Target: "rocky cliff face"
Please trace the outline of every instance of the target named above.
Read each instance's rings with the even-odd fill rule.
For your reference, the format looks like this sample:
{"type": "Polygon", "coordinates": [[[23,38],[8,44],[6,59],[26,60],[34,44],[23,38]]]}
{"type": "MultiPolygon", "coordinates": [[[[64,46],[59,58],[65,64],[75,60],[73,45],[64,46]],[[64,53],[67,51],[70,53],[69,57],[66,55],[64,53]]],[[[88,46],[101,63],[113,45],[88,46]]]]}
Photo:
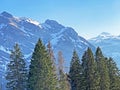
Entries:
{"type": "MultiPolygon", "coordinates": [[[[86,47],[91,47],[94,51],[95,47],[82,37],[77,34],[74,29],[70,27],[66,27],[53,20],[47,20],[43,23],[40,23],[31,19],[27,18],[22,18],[16,17],[6,12],[4,12],[0,14],[0,64],[1,62],[0,71],[1,69],[0,75],[3,79],[4,78],[6,65],[9,61],[9,56],[10,52],[15,44],[16,43],[18,43],[19,44],[26,59],[26,62],[29,62],[35,45],[39,37],[40,38],[41,38],[44,44],[47,45],[48,41],[50,41],[52,45],[53,51],[54,49],[55,56],[57,59],[57,53],[58,51],[62,51],[65,61],[66,66],[70,66],[69,65],[72,55],[73,49],[76,49],[79,55],[80,56],[81,56],[83,52],[88,48],[86,47]]],[[[2,81],[1,79],[0,81],[2,81]]]]}

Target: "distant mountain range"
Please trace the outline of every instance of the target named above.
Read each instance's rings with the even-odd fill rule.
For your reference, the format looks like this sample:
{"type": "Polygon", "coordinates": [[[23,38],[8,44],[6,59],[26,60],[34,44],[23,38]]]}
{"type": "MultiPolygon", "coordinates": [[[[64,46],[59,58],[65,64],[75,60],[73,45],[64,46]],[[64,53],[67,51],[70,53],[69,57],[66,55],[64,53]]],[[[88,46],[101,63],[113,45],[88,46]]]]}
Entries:
{"type": "Polygon", "coordinates": [[[73,28],[64,26],[58,23],[57,21],[53,20],[47,20],[43,23],[40,23],[36,21],[29,18],[23,17],[17,17],[7,12],[2,12],[0,15],[0,74],[1,82],[4,83],[4,78],[5,74],[6,66],[9,61],[10,50],[12,50],[15,43],[17,43],[19,44],[24,55],[27,63],[31,62],[30,61],[30,58],[34,49],[34,47],[38,39],[41,38],[44,44],[47,45],[48,42],[50,41],[52,45],[53,50],[55,54],[56,60],[58,51],[62,51],[64,59],[65,59],[65,64],[68,68],[69,66],[72,55],[72,53],[74,49],[77,50],[78,53],[80,57],[81,57],[83,53],[87,48],[88,47],[92,48],[93,51],[95,51],[95,49],[98,45],[99,46],[102,48],[103,53],[107,56],[113,57],[120,69],[120,60],[119,62],[120,54],[120,36],[114,36],[108,33],[104,32],[97,36],[97,37],[87,40],[80,36],[78,34],[73,28]]]}
{"type": "Polygon", "coordinates": [[[109,34],[111,33],[104,32],[102,33],[96,37],[93,38],[88,40],[90,42],[95,46],[98,47],[96,46],[100,46],[104,54],[107,56],[114,58],[114,59],[116,62],[119,68],[120,68],[120,36],[116,36],[109,34]]]}
{"type": "Polygon", "coordinates": [[[72,53],[74,49],[77,50],[78,53],[80,57],[87,48],[88,47],[92,48],[93,51],[96,48],[85,39],[77,34],[74,29],[70,27],[66,27],[53,20],[47,20],[43,23],[40,23],[36,21],[29,18],[21,17],[16,17],[7,12],[2,12],[0,15],[0,75],[2,78],[2,80],[0,80],[1,81],[3,82],[4,78],[6,65],[9,61],[9,56],[10,52],[15,44],[16,43],[18,43],[20,46],[25,57],[27,61],[25,62],[29,62],[35,45],[38,39],[41,38],[44,44],[47,45],[48,42],[50,41],[56,57],[57,59],[57,53],[58,51],[62,51],[66,66],[70,66],[69,65],[72,55],[72,53]]]}

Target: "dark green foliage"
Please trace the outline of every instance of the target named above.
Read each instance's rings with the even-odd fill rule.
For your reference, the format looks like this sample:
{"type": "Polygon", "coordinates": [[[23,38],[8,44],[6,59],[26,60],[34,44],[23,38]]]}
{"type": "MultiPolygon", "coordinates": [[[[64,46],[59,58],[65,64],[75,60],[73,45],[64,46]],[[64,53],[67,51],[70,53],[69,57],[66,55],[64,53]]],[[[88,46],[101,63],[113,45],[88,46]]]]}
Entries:
{"type": "MultiPolygon", "coordinates": [[[[100,48],[98,47],[95,54],[95,58],[94,56],[91,49],[89,48],[87,49],[83,55],[82,59],[82,63],[80,63],[80,60],[76,51],[74,50],[70,65],[70,68],[69,75],[65,74],[64,69],[64,59],[61,52],[58,53],[58,70],[56,67],[54,54],[52,49],[51,46],[50,41],[47,46],[47,51],[41,40],[39,39],[34,49],[33,55],[32,56],[30,65],[29,70],[29,74],[27,78],[27,71],[25,62],[22,54],[18,44],[15,45],[13,50],[11,51],[10,60],[10,61],[7,66],[7,70],[6,77],[7,83],[6,88],[9,90],[120,90],[120,72],[116,65],[116,64],[112,58],[107,59],[109,58],[104,57],[100,48]],[[28,79],[28,83],[27,81],[28,79]]],[[[0,86],[0,90],[1,90],[2,86],[0,86]]]]}
{"type": "Polygon", "coordinates": [[[44,45],[43,45],[41,40],[39,39],[35,47],[32,57],[30,67],[28,81],[28,89],[31,90],[58,90],[56,89],[57,85],[57,81],[56,77],[57,77],[53,70],[54,70],[53,64],[51,59],[50,56],[49,56],[47,51],[44,45]]]}
{"type": "Polygon", "coordinates": [[[106,62],[106,60],[102,53],[101,49],[98,47],[96,51],[95,59],[97,63],[97,68],[99,79],[100,77],[99,82],[100,90],[109,90],[110,86],[110,81],[108,68],[106,62]]]}
{"type": "Polygon", "coordinates": [[[23,56],[17,43],[14,47],[14,50],[11,51],[10,60],[9,64],[8,62],[7,70],[7,74],[6,78],[7,82],[7,88],[10,90],[25,90],[26,86],[27,76],[27,72],[25,62],[23,58],[23,56]]]}
{"type": "Polygon", "coordinates": [[[96,76],[96,65],[93,54],[90,48],[88,48],[86,52],[84,54],[82,58],[82,62],[83,72],[83,86],[84,84],[83,89],[86,90],[98,90],[98,88],[96,84],[97,84],[97,83],[96,79],[97,81],[96,76]]]}
{"type": "Polygon", "coordinates": [[[117,67],[115,62],[114,62],[112,58],[107,59],[106,57],[106,59],[109,72],[110,84],[110,90],[120,90],[120,72],[117,67]]]}
{"type": "Polygon", "coordinates": [[[81,90],[82,82],[82,78],[81,80],[82,76],[82,68],[80,62],[80,60],[76,51],[74,51],[73,54],[72,59],[70,65],[69,78],[70,76],[71,88],[73,90],[81,90]]]}
{"type": "Polygon", "coordinates": [[[62,70],[59,71],[59,77],[60,75],[59,80],[59,90],[70,90],[70,84],[68,80],[67,73],[66,75],[63,71],[62,73],[62,70]]]}

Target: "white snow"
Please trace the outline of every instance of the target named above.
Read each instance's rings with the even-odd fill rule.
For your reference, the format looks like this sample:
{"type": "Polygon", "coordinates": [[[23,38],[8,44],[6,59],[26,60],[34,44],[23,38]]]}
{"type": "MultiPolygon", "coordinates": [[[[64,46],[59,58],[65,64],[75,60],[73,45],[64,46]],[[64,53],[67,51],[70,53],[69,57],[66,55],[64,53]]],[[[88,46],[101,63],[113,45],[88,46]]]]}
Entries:
{"type": "Polygon", "coordinates": [[[39,22],[36,21],[31,19],[28,19],[27,21],[36,25],[39,25],[39,22]]]}
{"type": "Polygon", "coordinates": [[[89,46],[87,42],[86,44],[86,41],[84,41],[80,40],[80,42],[84,43],[85,45],[89,46]]]}
{"type": "Polygon", "coordinates": [[[102,39],[114,38],[116,36],[111,35],[111,34],[106,32],[102,32],[97,38],[98,40],[99,38],[102,39]]]}
{"type": "Polygon", "coordinates": [[[51,41],[52,45],[57,45],[57,44],[59,40],[59,38],[60,38],[64,35],[61,35],[57,37],[52,39],[51,41]]]}
{"type": "Polygon", "coordinates": [[[23,25],[20,29],[22,31],[25,33],[27,33],[24,29],[23,25]]]}
{"type": "Polygon", "coordinates": [[[51,35],[53,39],[51,41],[52,45],[56,45],[61,37],[64,35],[62,34],[65,30],[66,29],[62,29],[60,32],[53,34],[51,34],[51,35]]]}
{"type": "Polygon", "coordinates": [[[15,20],[19,21],[17,22],[21,21],[19,17],[13,16],[15,20]]]}
{"type": "Polygon", "coordinates": [[[27,20],[27,21],[40,27],[41,28],[42,28],[41,24],[37,21],[30,19],[27,20]]]}
{"type": "Polygon", "coordinates": [[[27,37],[33,36],[34,34],[30,32],[27,32],[23,26],[19,28],[21,29],[20,30],[25,33],[27,37]]]}
{"type": "Polygon", "coordinates": [[[8,23],[11,24],[13,27],[14,25],[17,29],[18,27],[14,22],[10,22],[12,23],[8,23]]]}
{"type": "Polygon", "coordinates": [[[78,45],[78,48],[82,48],[82,46],[78,45]]]}
{"type": "Polygon", "coordinates": [[[33,24],[40,27],[41,28],[42,28],[41,24],[37,21],[30,18],[22,17],[18,19],[21,20],[25,20],[25,21],[33,24]]]}
{"type": "Polygon", "coordinates": [[[43,22],[42,27],[46,29],[50,29],[52,27],[49,25],[44,23],[43,22]]]}
{"type": "Polygon", "coordinates": [[[0,46],[0,50],[9,54],[12,53],[4,47],[2,46],[0,46]]]}
{"type": "Polygon", "coordinates": [[[120,36],[114,35],[112,35],[108,33],[102,32],[104,33],[102,33],[98,36],[88,40],[93,41],[95,41],[95,43],[98,43],[104,40],[109,39],[119,39],[120,41],[120,36]]]}
{"type": "Polygon", "coordinates": [[[61,31],[57,33],[51,34],[52,38],[55,38],[60,35],[65,31],[65,29],[61,29],[61,31]]]}
{"type": "Polygon", "coordinates": [[[118,39],[120,40],[120,36],[117,36],[113,38],[118,39]]]}
{"type": "Polygon", "coordinates": [[[75,43],[75,40],[73,38],[69,37],[72,42],[75,43]]]}
{"type": "Polygon", "coordinates": [[[31,53],[27,54],[24,55],[25,58],[28,58],[33,54],[31,53]]]}

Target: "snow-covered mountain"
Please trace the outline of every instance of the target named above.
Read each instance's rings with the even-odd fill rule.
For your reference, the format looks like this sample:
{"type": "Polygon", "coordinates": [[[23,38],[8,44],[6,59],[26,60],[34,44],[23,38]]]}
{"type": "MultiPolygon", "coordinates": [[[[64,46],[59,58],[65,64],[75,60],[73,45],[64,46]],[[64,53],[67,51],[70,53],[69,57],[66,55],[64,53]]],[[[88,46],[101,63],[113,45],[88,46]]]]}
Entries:
{"type": "Polygon", "coordinates": [[[97,47],[98,46],[100,46],[104,54],[107,56],[114,58],[114,59],[116,62],[119,68],[120,68],[120,36],[116,36],[112,35],[109,33],[104,32],[102,33],[96,37],[89,40],[89,43],[90,41],[93,45],[97,47]]]}
{"type": "Polygon", "coordinates": [[[53,20],[47,20],[43,23],[40,23],[34,20],[28,18],[22,17],[16,17],[12,15],[7,12],[2,12],[0,15],[0,71],[1,69],[0,75],[3,76],[4,76],[5,67],[8,62],[9,62],[9,59],[10,49],[11,51],[16,42],[17,43],[19,44],[25,57],[27,60],[28,63],[29,61],[29,59],[28,59],[31,55],[33,51],[35,45],[39,37],[40,38],[41,38],[46,46],[49,40],[52,44],[52,47],[54,51],[56,57],[57,59],[57,52],[61,50],[65,59],[65,62],[67,65],[68,66],[72,55],[73,49],[76,49],[80,57],[84,51],[85,51],[87,47],[91,47],[94,51],[95,47],[82,37],[77,34],[74,29],[70,27],[66,27],[53,20]]]}

